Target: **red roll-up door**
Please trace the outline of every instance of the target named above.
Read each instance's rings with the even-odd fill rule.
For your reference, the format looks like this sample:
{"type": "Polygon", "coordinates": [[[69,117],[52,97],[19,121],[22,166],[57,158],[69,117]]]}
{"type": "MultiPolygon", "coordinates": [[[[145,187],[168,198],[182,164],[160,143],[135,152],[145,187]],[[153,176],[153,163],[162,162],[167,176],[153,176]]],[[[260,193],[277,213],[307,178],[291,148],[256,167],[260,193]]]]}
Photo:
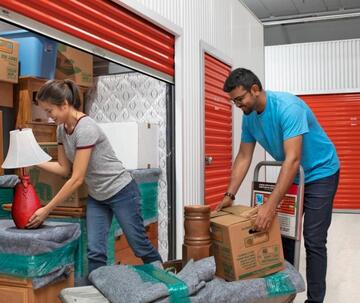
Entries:
{"type": "Polygon", "coordinates": [[[223,92],[223,85],[231,70],[231,67],[223,63],[210,55],[205,54],[205,181],[205,204],[210,205],[213,210],[221,201],[227,188],[231,174],[232,158],[232,106],[226,93],[223,92]]]}
{"type": "Polygon", "coordinates": [[[142,64],[172,77],[174,76],[174,36],[166,31],[135,14],[123,7],[109,0],[58,0],[54,1],[44,0],[2,0],[0,4],[3,7],[49,26],[95,45],[113,53],[142,64]]]}
{"type": "Polygon", "coordinates": [[[328,95],[312,95],[300,96],[310,107],[316,116],[321,125],[336,147],[341,164],[339,187],[335,198],[334,205],[335,209],[360,209],[360,186],[359,188],[360,180],[360,94],[330,94],[328,95]]]}

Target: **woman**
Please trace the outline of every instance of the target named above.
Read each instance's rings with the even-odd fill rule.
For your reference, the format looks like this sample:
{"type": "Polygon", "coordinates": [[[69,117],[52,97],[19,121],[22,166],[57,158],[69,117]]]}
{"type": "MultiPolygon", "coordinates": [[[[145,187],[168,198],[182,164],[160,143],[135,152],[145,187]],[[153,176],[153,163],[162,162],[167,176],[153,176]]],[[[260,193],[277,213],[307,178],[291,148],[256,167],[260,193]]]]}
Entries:
{"type": "Polygon", "coordinates": [[[40,106],[57,125],[58,157],[58,162],[49,162],[39,165],[42,169],[64,176],[71,176],[61,189],[47,205],[37,210],[31,217],[27,226],[29,228],[36,228],[42,223],[56,206],[70,195],[85,181],[88,187],[89,196],[87,202],[86,212],[88,247],[89,272],[101,266],[106,265],[107,257],[107,238],[113,215],[114,214],[136,256],[141,258],[146,264],[157,260],[161,261],[160,255],[147,238],[142,217],[140,211],[140,194],[136,183],[117,158],[106,136],[99,126],[89,117],[80,111],[80,98],[79,89],[72,80],[50,80],[43,85],[38,92],[36,98],[40,106]]]}

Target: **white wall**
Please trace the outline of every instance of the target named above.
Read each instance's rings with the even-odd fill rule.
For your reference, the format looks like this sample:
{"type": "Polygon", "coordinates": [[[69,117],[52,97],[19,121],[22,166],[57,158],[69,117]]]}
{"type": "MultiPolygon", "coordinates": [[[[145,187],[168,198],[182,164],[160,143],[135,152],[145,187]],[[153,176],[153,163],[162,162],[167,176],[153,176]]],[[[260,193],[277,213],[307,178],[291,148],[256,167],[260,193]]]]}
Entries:
{"type": "MultiPolygon", "coordinates": [[[[147,8],[159,14],[181,28],[183,32],[176,40],[181,40],[181,47],[176,46],[175,65],[176,69],[181,69],[181,79],[175,77],[175,82],[177,110],[177,118],[181,119],[181,129],[176,129],[177,135],[181,134],[181,147],[178,143],[177,155],[179,166],[177,170],[177,199],[178,226],[182,226],[182,215],[183,205],[203,204],[202,187],[202,163],[204,159],[202,152],[202,135],[201,117],[203,112],[201,96],[201,87],[200,44],[201,40],[221,52],[232,60],[233,67],[245,67],[253,70],[264,81],[263,26],[245,6],[238,0],[144,0],[137,0],[147,8]]],[[[238,110],[234,115],[234,154],[238,149],[240,138],[241,114],[238,110]]],[[[240,191],[238,197],[243,203],[248,203],[250,199],[250,185],[249,181],[252,177],[246,179],[244,185],[240,191]]],[[[178,227],[178,257],[179,255],[183,236],[182,229],[178,227]]],[[[264,154],[261,150],[257,150],[253,162],[257,162],[264,159],[264,154]]]]}
{"type": "Polygon", "coordinates": [[[349,39],[360,38],[360,17],[356,17],[356,18],[325,20],[314,22],[308,22],[293,24],[285,24],[273,26],[265,26],[264,35],[265,46],[275,45],[279,45],[295,43],[301,43],[349,39]]]}
{"type": "Polygon", "coordinates": [[[356,92],[360,92],[360,39],[353,39],[349,40],[343,40],[293,44],[265,47],[265,59],[266,89],[279,90],[291,92],[295,94],[306,94],[356,92]]]}

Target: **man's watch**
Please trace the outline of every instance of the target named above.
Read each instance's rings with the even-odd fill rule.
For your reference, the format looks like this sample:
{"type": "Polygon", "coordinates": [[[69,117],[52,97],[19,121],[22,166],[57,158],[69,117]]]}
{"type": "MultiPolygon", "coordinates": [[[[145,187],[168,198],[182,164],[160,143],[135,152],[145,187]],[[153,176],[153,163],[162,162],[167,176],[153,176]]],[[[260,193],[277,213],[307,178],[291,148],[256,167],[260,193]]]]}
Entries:
{"type": "Polygon", "coordinates": [[[230,197],[230,199],[234,201],[235,199],[235,195],[229,192],[225,192],[224,196],[226,196],[230,197]]]}

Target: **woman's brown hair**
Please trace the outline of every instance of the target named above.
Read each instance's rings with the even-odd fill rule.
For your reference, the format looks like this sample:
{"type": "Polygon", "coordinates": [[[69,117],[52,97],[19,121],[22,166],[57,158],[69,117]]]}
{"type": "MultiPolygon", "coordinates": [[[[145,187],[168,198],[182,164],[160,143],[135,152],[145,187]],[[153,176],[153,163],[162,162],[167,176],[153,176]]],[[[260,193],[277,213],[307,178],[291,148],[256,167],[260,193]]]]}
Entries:
{"type": "Polygon", "coordinates": [[[36,97],[36,101],[48,102],[54,105],[60,106],[64,104],[65,100],[76,109],[80,109],[81,104],[80,97],[80,92],[78,87],[75,82],[69,79],[63,80],[50,80],[45,83],[40,89],[37,93],[36,97]]]}

